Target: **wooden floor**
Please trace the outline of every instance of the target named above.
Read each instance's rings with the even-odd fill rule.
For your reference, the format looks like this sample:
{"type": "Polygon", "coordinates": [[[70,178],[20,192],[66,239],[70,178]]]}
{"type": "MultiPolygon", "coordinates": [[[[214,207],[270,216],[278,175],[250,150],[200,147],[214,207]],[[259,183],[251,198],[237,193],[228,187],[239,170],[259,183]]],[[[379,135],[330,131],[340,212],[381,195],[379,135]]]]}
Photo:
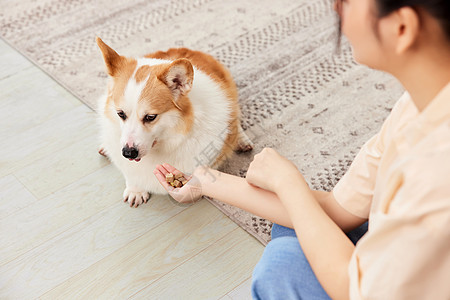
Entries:
{"type": "Polygon", "coordinates": [[[263,251],[262,245],[205,200],[189,207],[177,206],[165,197],[153,197],[149,203],[136,209],[130,208],[120,200],[125,183],[119,171],[105,159],[97,154],[97,130],[95,113],[5,43],[0,40],[0,229],[0,299],[107,299],[118,298],[169,299],[251,299],[250,288],[251,273],[263,251]]]}

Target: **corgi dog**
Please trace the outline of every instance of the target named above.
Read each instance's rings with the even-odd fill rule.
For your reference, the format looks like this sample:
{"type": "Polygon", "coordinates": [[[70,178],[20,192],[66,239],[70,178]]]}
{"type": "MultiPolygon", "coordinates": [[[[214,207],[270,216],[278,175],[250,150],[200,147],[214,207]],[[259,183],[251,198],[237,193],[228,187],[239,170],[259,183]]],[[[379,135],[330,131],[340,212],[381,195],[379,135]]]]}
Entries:
{"type": "Polygon", "coordinates": [[[191,174],[197,166],[206,165],[216,169],[235,151],[250,151],[254,146],[241,127],[237,88],[229,71],[210,55],[204,53],[183,48],[160,51],[138,58],[121,56],[97,37],[96,41],[102,53],[109,79],[106,93],[100,98],[98,108],[101,130],[101,144],[99,153],[108,157],[124,175],[126,183],[123,200],[135,207],[147,202],[152,194],[167,194],[164,189],[154,176],[153,171],[158,164],[169,163],[185,173],[191,174]]]}

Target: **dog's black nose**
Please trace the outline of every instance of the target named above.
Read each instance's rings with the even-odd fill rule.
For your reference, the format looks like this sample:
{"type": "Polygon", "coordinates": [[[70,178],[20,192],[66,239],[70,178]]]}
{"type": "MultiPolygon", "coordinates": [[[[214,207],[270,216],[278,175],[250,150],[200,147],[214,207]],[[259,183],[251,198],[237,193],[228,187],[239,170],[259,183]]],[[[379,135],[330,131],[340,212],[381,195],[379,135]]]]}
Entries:
{"type": "Polygon", "coordinates": [[[137,148],[133,147],[130,148],[128,145],[125,145],[122,150],[122,155],[126,158],[130,159],[134,159],[138,157],[139,153],[137,148]]]}

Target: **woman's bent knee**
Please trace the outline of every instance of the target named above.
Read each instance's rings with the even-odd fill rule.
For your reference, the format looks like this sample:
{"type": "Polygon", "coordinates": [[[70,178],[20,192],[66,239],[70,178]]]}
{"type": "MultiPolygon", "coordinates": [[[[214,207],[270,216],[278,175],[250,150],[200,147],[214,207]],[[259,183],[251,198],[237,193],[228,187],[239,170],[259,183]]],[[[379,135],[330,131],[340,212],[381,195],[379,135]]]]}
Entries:
{"type": "Polygon", "coordinates": [[[297,239],[293,237],[280,237],[270,242],[267,246],[259,262],[254,270],[252,278],[252,295],[254,299],[328,299],[325,293],[315,277],[306,258],[305,257],[297,239]],[[321,297],[315,297],[314,294],[318,290],[317,294],[321,297]]]}
{"type": "Polygon", "coordinates": [[[285,299],[299,299],[296,297],[297,286],[296,273],[302,272],[298,268],[306,263],[301,261],[304,257],[297,239],[292,237],[281,237],[270,242],[267,246],[259,262],[254,270],[252,278],[252,292],[253,298],[260,299],[280,299],[281,295],[285,299]]]}

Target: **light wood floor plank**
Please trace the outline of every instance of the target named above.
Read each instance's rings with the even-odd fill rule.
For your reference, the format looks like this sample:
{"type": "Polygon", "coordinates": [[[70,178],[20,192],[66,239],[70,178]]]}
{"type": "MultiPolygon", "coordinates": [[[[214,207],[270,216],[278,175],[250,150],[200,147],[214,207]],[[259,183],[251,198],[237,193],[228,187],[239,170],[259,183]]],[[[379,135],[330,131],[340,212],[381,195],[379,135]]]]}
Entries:
{"type": "Polygon", "coordinates": [[[22,208],[29,205],[37,200],[13,175],[9,175],[4,177],[0,178],[0,219],[1,219],[16,212],[22,208]]]}
{"type": "Polygon", "coordinates": [[[20,54],[15,51],[11,51],[10,46],[4,41],[0,37],[0,80],[1,80],[10,76],[27,68],[33,67],[32,63],[20,54]]]}
{"type": "Polygon", "coordinates": [[[1,266],[63,232],[93,215],[108,207],[116,204],[120,201],[124,186],[122,175],[115,171],[113,165],[109,165],[81,179],[51,195],[28,206],[18,212],[0,220],[0,228],[2,228],[2,233],[0,236],[0,266],[1,266]]]}
{"type": "MultiPolygon", "coordinates": [[[[80,272],[153,229],[187,208],[173,205],[166,196],[154,196],[148,204],[137,209],[131,208],[124,203],[119,202],[76,225],[56,237],[33,249],[22,256],[0,267],[0,277],[5,279],[0,285],[0,298],[33,298],[55,287],[80,272]]],[[[133,252],[134,248],[128,247],[128,252],[133,252]]],[[[159,242],[150,240],[149,242],[159,242]]]]}
{"type": "Polygon", "coordinates": [[[175,268],[221,238],[230,234],[237,226],[207,201],[202,201],[185,210],[173,218],[124,247],[65,282],[42,297],[42,299],[109,299],[116,298],[123,299],[130,296],[175,268]]]}
{"type": "Polygon", "coordinates": [[[6,79],[0,81],[0,103],[3,113],[0,122],[0,136],[14,138],[23,131],[30,129],[40,124],[64,113],[82,104],[68,93],[65,89],[53,82],[48,83],[49,78],[39,70],[35,68],[29,68],[13,75],[6,79]]]}
{"type": "Polygon", "coordinates": [[[249,239],[249,234],[239,228],[231,234],[227,235],[222,239],[158,280],[150,284],[145,288],[133,296],[132,299],[149,299],[157,295],[157,299],[219,299],[229,292],[230,286],[236,286],[244,280],[249,277],[262,252],[261,244],[253,238],[249,239]]]}
{"type": "Polygon", "coordinates": [[[57,152],[71,145],[76,141],[83,140],[97,133],[97,128],[92,124],[95,124],[95,114],[89,109],[83,106],[79,106],[48,121],[32,128],[17,134],[14,137],[14,149],[7,147],[0,147],[0,177],[15,171],[49,154],[57,152]]]}
{"type": "Polygon", "coordinates": [[[61,188],[109,164],[108,159],[99,155],[98,150],[99,143],[97,135],[91,135],[84,139],[79,141],[68,147],[54,153],[49,154],[41,159],[36,161],[21,169],[13,173],[26,187],[30,191],[39,199],[49,195],[55,192],[61,188]]]}
{"type": "Polygon", "coordinates": [[[238,286],[230,292],[228,294],[229,297],[234,300],[250,300],[252,299],[251,290],[252,278],[250,277],[243,282],[238,286]]]}

